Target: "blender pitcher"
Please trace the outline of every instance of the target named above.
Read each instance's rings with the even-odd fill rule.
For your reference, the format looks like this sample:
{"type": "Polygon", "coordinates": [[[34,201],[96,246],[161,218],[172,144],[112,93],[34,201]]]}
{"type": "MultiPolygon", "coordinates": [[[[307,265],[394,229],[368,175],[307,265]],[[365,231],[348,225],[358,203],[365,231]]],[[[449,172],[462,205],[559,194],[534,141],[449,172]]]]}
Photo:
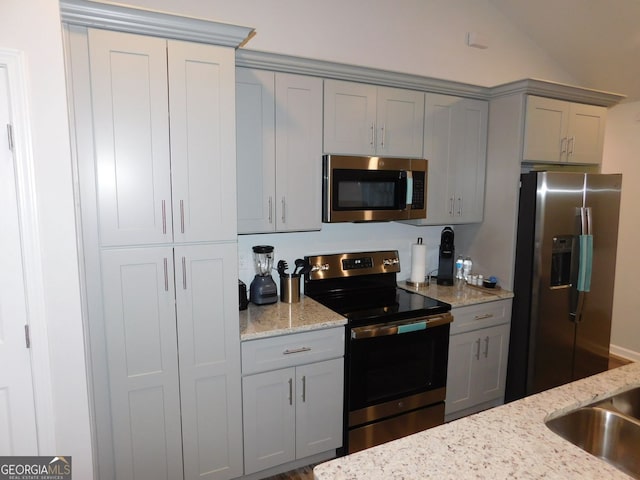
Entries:
{"type": "Polygon", "coordinates": [[[273,266],[274,250],[274,246],[262,245],[252,247],[253,252],[254,264],[256,274],[250,286],[250,301],[257,305],[269,304],[277,302],[277,288],[275,283],[271,276],[271,271],[273,266]]]}

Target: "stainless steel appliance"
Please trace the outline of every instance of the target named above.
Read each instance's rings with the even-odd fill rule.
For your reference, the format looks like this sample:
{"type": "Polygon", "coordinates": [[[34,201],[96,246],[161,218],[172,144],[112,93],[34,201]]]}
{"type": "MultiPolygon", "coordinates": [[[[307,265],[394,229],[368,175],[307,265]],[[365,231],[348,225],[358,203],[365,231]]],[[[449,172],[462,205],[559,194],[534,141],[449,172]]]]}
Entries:
{"type": "Polygon", "coordinates": [[[514,297],[505,400],[509,401],[606,370],[608,363],[620,198],[622,177],[618,174],[611,175],[557,172],[532,172],[521,176],[521,184],[514,289],[514,297]]]}
{"type": "Polygon", "coordinates": [[[427,160],[418,159],[326,155],[323,158],[323,222],[356,222],[400,220],[426,218],[427,160]]]}
{"type": "Polygon", "coordinates": [[[345,428],[344,451],[351,453],[444,423],[444,410],[450,322],[453,318],[448,304],[396,287],[396,273],[400,271],[398,251],[379,251],[310,256],[304,257],[312,270],[305,275],[305,294],[337,312],[347,317],[345,363],[345,428]]]}

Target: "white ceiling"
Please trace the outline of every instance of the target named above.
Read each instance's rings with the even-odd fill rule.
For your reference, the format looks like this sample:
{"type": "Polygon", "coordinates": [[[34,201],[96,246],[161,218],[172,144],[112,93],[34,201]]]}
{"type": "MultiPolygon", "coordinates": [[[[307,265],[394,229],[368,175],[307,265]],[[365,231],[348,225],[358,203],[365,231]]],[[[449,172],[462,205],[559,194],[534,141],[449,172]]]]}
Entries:
{"type": "Polygon", "coordinates": [[[640,0],[488,0],[518,28],[564,68],[582,86],[627,95],[626,101],[640,101],[640,0]]]}

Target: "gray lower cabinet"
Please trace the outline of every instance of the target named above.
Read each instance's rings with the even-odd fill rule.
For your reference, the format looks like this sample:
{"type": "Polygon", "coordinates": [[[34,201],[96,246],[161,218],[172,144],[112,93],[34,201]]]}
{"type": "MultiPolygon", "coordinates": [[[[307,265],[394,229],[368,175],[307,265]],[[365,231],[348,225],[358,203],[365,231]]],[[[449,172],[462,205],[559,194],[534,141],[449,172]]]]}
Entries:
{"type": "Polygon", "coordinates": [[[503,403],[504,398],[511,314],[511,299],[497,301],[451,309],[455,319],[451,327],[449,350],[445,420],[450,421],[503,403]]]}
{"type": "Polygon", "coordinates": [[[242,344],[243,370],[242,386],[243,390],[243,407],[245,471],[247,475],[325,452],[333,451],[342,445],[344,344],[344,328],[335,328],[248,341],[242,344]]]}

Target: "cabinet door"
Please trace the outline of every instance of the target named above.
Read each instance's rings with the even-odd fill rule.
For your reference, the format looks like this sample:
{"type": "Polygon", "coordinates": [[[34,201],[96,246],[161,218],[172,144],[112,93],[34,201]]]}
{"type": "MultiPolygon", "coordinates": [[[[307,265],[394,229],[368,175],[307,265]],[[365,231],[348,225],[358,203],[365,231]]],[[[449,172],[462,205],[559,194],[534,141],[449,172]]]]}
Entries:
{"type": "Polygon", "coordinates": [[[276,227],[278,231],[320,230],[321,226],[322,124],[322,79],[313,77],[285,74],[276,74],[276,166],[276,227]]]}
{"type": "Polygon", "coordinates": [[[242,475],[242,437],[239,326],[237,304],[237,251],[235,243],[229,244],[184,246],[175,248],[177,317],[180,373],[180,383],[185,479],[196,479],[226,480],[242,475]]]}
{"type": "Polygon", "coordinates": [[[271,232],[275,230],[275,100],[275,74],[271,72],[242,68],[236,68],[236,113],[237,183],[237,199],[238,233],[262,233],[271,232]]]}
{"type": "Polygon", "coordinates": [[[481,222],[483,218],[487,144],[487,131],[488,105],[486,101],[467,99],[463,99],[455,104],[454,123],[452,138],[452,160],[455,166],[449,170],[453,175],[449,182],[452,205],[453,223],[462,223],[481,222]]]}
{"type": "Polygon", "coordinates": [[[597,106],[573,103],[571,105],[568,123],[568,133],[567,160],[572,163],[589,164],[598,164],[602,161],[606,116],[606,108],[597,106]]]}
{"type": "Polygon", "coordinates": [[[450,193],[450,180],[454,175],[451,149],[454,141],[452,137],[453,133],[455,104],[463,100],[457,97],[445,95],[427,93],[425,97],[424,150],[424,156],[428,161],[427,219],[424,223],[440,225],[450,222],[453,211],[453,193],[450,193]]]}
{"type": "Polygon", "coordinates": [[[325,80],[324,85],[324,153],[339,154],[370,155],[375,154],[376,140],[375,141],[376,103],[377,90],[376,86],[333,80],[325,80]]]}
{"type": "Polygon", "coordinates": [[[182,242],[192,241],[235,240],[236,235],[235,100],[233,93],[235,86],[234,50],[230,48],[169,40],[168,47],[172,185],[173,197],[173,228],[175,241],[182,242]]]}
{"type": "Polygon", "coordinates": [[[109,379],[115,472],[117,479],[143,478],[178,479],[183,477],[179,382],[173,274],[173,252],[171,248],[153,247],[136,249],[103,250],[101,257],[104,307],[104,322],[109,379]]]}
{"type": "Polygon", "coordinates": [[[450,336],[446,392],[445,411],[445,415],[473,406],[476,402],[474,396],[474,365],[478,361],[480,356],[481,342],[479,335],[475,332],[455,335],[450,336]]]}
{"type": "Polygon", "coordinates": [[[301,458],[338,448],[342,445],[343,409],[343,392],[344,362],[342,358],[296,367],[296,457],[301,458]]]}
{"type": "Polygon", "coordinates": [[[242,377],[243,393],[243,418],[245,471],[246,475],[295,460],[295,367],[242,377]]]}
{"type": "Polygon", "coordinates": [[[91,88],[95,143],[96,176],[100,241],[102,245],[150,244],[172,241],[171,220],[171,193],[168,106],[166,41],[162,39],[109,31],[89,29],[88,33],[91,76],[91,88]]]}
{"type": "Polygon", "coordinates": [[[534,96],[528,96],[527,98],[523,161],[557,162],[566,160],[567,146],[566,134],[569,120],[569,102],[534,96]]]}
{"type": "Polygon", "coordinates": [[[476,393],[477,403],[480,403],[503,397],[505,390],[505,386],[508,350],[509,334],[509,324],[505,324],[478,331],[481,347],[480,357],[477,363],[477,372],[474,379],[477,383],[476,393]]]}
{"type": "Polygon", "coordinates": [[[424,106],[425,94],[421,92],[387,87],[377,87],[376,153],[380,155],[421,158],[423,150],[424,106]]]}
{"type": "Polygon", "coordinates": [[[478,222],[482,221],[484,208],[484,192],[486,168],[488,102],[436,94],[426,94],[425,101],[424,156],[429,162],[427,216],[426,220],[414,223],[435,225],[478,222]]]}

